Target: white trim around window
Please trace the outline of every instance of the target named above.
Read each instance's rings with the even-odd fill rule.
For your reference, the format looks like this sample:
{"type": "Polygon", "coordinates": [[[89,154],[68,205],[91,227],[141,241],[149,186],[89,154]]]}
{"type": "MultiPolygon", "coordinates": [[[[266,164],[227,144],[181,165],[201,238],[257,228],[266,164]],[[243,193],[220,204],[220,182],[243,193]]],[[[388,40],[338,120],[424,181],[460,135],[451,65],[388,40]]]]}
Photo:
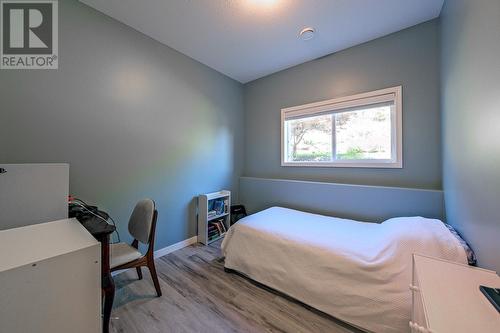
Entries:
{"type": "Polygon", "coordinates": [[[399,86],[335,99],[281,109],[281,166],[320,167],[393,168],[403,168],[402,135],[402,87],[399,86]],[[290,120],[325,115],[332,115],[348,111],[376,105],[381,105],[385,103],[391,104],[390,120],[391,134],[391,157],[384,159],[351,159],[347,158],[337,159],[335,152],[335,146],[336,134],[334,126],[331,130],[332,134],[332,156],[330,160],[312,161],[305,161],[289,160],[287,150],[289,146],[286,138],[287,134],[285,126],[286,121],[290,120]]]}

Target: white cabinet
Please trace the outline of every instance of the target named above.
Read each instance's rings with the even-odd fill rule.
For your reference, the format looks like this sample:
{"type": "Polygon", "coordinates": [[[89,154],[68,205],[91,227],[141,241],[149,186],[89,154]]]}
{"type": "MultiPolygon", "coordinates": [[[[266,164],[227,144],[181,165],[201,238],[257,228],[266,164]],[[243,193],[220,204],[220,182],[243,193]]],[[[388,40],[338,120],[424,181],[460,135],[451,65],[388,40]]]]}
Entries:
{"type": "Polygon", "coordinates": [[[73,219],[62,220],[0,231],[0,332],[19,333],[33,332],[42,333],[60,333],[64,332],[81,333],[97,333],[101,331],[101,298],[100,243],[95,240],[79,222],[73,219]]]}
{"type": "Polygon", "coordinates": [[[470,333],[474,332],[489,333],[498,332],[500,327],[500,316],[497,311],[489,302],[479,289],[480,284],[496,288],[500,288],[500,279],[495,272],[456,263],[414,254],[413,259],[413,277],[411,286],[413,306],[410,327],[413,333],[470,333]]]}
{"type": "Polygon", "coordinates": [[[68,164],[0,164],[0,168],[4,170],[0,174],[0,230],[4,230],[29,225],[63,219],[68,217],[69,166],[68,164]]]}

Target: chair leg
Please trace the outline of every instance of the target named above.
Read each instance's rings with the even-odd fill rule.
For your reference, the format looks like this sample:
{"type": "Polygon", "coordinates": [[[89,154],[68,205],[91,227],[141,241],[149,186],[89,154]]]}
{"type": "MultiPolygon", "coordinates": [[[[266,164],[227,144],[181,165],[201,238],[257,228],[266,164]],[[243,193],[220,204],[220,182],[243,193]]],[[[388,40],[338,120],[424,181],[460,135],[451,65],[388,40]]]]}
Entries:
{"type": "Polygon", "coordinates": [[[138,275],[138,279],[141,280],[142,280],[143,276],[142,274],[141,267],[136,267],[136,270],[138,275]]]}
{"type": "Polygon", "coordinates": [[[151,276],[157,293],[157,296],[161,298],[162,294],[159,283],[156,270],[155,267],[154,260],[148,260],[148,264],[147,264],[150,271],[151,276]]]}

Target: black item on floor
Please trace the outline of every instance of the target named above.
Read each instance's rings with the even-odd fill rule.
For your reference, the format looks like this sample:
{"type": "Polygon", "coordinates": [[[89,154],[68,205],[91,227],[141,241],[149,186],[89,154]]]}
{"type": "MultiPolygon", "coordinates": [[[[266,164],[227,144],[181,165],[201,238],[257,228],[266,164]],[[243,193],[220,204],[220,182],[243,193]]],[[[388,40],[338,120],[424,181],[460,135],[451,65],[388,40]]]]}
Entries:
{"type": "Polygon", "coordinates": [[[231,215],[230,224],[231,226],[236,223],[236,222],[242,218],[247,216],[246,210],[244,206],[242,205],[231,205],[231,215]]]}

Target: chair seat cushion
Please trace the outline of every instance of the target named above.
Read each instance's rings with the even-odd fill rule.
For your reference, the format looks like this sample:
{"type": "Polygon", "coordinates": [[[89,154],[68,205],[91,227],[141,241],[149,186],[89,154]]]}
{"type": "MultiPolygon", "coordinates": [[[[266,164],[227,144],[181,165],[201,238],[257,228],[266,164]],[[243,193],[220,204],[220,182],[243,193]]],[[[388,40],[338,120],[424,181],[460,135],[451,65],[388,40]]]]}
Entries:
{"type": "Polygon", "coordinates": [[[140,258],[144,255],[133,247],[125,243],[110,244],[110,267],[113,268],[124,264],[140,258]]]}

